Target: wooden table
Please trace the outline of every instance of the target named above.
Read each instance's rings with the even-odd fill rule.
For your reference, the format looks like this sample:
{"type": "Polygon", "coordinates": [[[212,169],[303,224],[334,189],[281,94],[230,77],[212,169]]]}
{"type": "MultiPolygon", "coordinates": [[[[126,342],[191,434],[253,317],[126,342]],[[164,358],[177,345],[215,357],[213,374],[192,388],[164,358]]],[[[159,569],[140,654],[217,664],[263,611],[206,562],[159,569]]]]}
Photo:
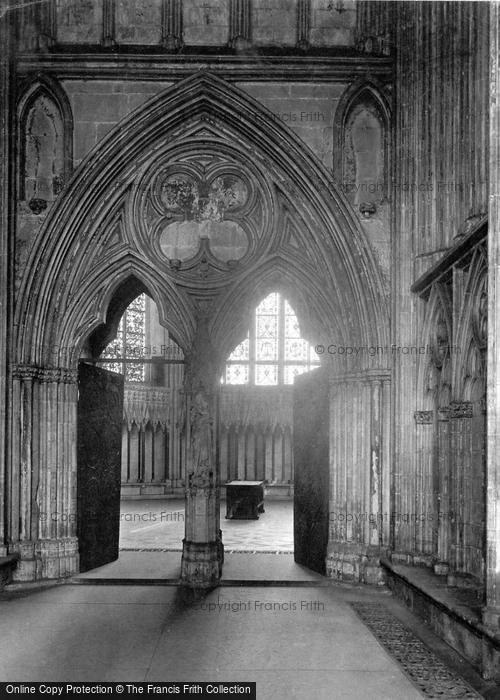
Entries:
{"type": "Polygon", "coordinates": [[[259,519],[259,513],[264,513],[264,481],[240,481],[234,480],[226,483],[226,519],[259,519]]]}

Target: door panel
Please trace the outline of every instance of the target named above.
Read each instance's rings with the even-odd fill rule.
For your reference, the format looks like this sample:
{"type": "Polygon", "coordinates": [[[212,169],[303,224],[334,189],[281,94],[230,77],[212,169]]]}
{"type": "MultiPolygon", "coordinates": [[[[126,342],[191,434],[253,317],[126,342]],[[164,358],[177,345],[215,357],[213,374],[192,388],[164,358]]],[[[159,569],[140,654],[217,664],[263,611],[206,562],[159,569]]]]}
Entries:
{"type": "Polygon", "coordinates": [[[310,373],[296,377],[294,384],[294,432],[293,438],[294,450],[294,550],[296,562],[322,574],[326,573],[326,559],[328,540],[329,510],[329,389],[328,378],[321,368],[310,373]]]}
{"type": "Polygon", "coordinates": [[[80,568],[82,572],[116,560],[119,554],[120,498],[124,376],[84,363],[80,363],[78,379],[79,392],[77,434],[77,507],[80,568]]]}

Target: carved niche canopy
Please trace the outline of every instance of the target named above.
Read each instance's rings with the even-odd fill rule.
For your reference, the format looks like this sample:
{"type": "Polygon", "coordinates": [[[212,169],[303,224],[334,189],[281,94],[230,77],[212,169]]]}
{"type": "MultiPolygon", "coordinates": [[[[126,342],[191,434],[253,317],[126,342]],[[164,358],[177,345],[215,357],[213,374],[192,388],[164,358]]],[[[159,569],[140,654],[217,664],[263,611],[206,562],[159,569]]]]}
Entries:
{"type": "Polygon", "coordinates": [[[170,268],[182,277],[203,279],[216,277],[238,267],[251,257],[266,226],[266,211],[272,211],[272,207],[263,206],[265,198],[257,178],[248,168],[229,157],[209,151],[197,155],[183,155],[148,170],[137,189],[139,195],[134,198],[135,220],[140,222],[146,243],[170,268]]]}

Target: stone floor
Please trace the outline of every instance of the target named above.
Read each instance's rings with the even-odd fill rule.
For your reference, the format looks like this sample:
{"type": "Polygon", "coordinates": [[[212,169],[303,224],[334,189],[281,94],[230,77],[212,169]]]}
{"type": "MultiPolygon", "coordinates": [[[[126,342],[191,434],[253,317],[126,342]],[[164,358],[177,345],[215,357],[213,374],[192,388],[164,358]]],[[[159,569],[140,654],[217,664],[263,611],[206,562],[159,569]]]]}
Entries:
{"type": "Polygon", "coordinates": [[[38,587],[19,584],[8,587],[0,596],[0,681],[162,681],[169,682],[226,681],[257,682],[257,700],[329,700],[447,698],[500,698],[499,690],[481,679],[466,663],[385,589],[336,583],[294,563],[292,502],[269,501],[259,521],[225,521],[223,503],[221,522],[226,552],[222,584],[197,603],[186,603],[179,587],[180,551],[184,528],[182,500],[122,502],[121,551],[117,561],[63,583],[38,587]]]}
{"type": "MultiPolygon", "coordinates": [[[[135,500],[121,500],[120,546],[123,549],[146,549],[181,550],[184,533],[184,499],[167,499],[135,500]]],[[[226,551],[264,551],[293,552],[293,500],[272,500],[266,499],[265,504],[265,513],[261,514],[258,520],[234,520],[225,518],[226,507],[224,501],[221,502],[221,527],[223,534],[223,540],[226,551]]]]}
{"type": "Polygon", "coordinates": [[[326,590],[314,591],[312,595],[302,590],[221,590],[211,593],[204,602],[205,609],[177,605],[174,589],[132,587],[128,588],[64,586],[1,604],[0,679],[5,680],[89,680],[215,681],[219,680],[258,681],[258,698],[332,698],[334,688],[342,689],[342,697],[361,698],[369,692],[370,698],[422,698],[349,607],[326,590]],[[303,601],[321,603],[326,610],[320,612],[302,611],[303,601]],[[277,610],[260,609],[259,602],[276,604],[277,610]],[[223,609],[208,610],[207,603],[222,604],[223,609]],[[249,610],[242,609],[242,603],[249,604],[249,610]],[[294,603],[300,610],[290,610],[294,603]]]}
{"type": "Polygon", "coordinates": [[[256,682],[258,700],[329,700],[333,698],[383,700],[414,700],[425,697],[481,697],[457,673],[464,674],[480,688],[481,681],[414,619],[387,591],[360,586],[332,585],[322,587],[222,586],[197,603],[184,603],[176,586],[98,585],[63,584],[34,591],[16,587],[5,592],[0,600],[0,681],[158,681],[223,681],[256,682]],[[424,643],[444,660],[429,684],[422,689],[379,641],[368,625],[363,622],[353,605],[385,607],[389,614],[416,628],[424,643]],[[450,694],[435,694],[436,683],[443,674],[443,662],[450,694]]]}

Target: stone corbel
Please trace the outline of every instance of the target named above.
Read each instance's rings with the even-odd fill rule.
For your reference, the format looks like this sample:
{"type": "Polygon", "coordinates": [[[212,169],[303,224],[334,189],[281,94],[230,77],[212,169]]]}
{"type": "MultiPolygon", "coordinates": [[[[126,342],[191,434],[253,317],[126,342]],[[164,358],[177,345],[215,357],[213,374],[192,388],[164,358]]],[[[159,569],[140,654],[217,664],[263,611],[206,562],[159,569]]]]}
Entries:
{"type": "Polygon", "coordinates": [[[311,0],[298,0],[297,7],[297,39],[296,48],[302,51],[308,51],[310,44],[310,33],[311,11],[311,0]]]}
{"type": "Polygon", "coordinates": [[[229,17],[229,47],[238,51],[248,49],[251,45],[251,9],[250,0],[230,0],[229,17]]]}
{"type": "Polygon", "coordinates": [[[103,22],[102,45],[105,47],[112,47],[116,44],[115,35],[115,0],[103,0],[103,22]]]}
{"type": "Polygon", "coordinates": [[[183,45],[183,40],[182,35],[183,31],[182,0],[163,0],[162,5],[162,44],[165,49],[169,51],[175,51],[181,49],[183,45]]]}

